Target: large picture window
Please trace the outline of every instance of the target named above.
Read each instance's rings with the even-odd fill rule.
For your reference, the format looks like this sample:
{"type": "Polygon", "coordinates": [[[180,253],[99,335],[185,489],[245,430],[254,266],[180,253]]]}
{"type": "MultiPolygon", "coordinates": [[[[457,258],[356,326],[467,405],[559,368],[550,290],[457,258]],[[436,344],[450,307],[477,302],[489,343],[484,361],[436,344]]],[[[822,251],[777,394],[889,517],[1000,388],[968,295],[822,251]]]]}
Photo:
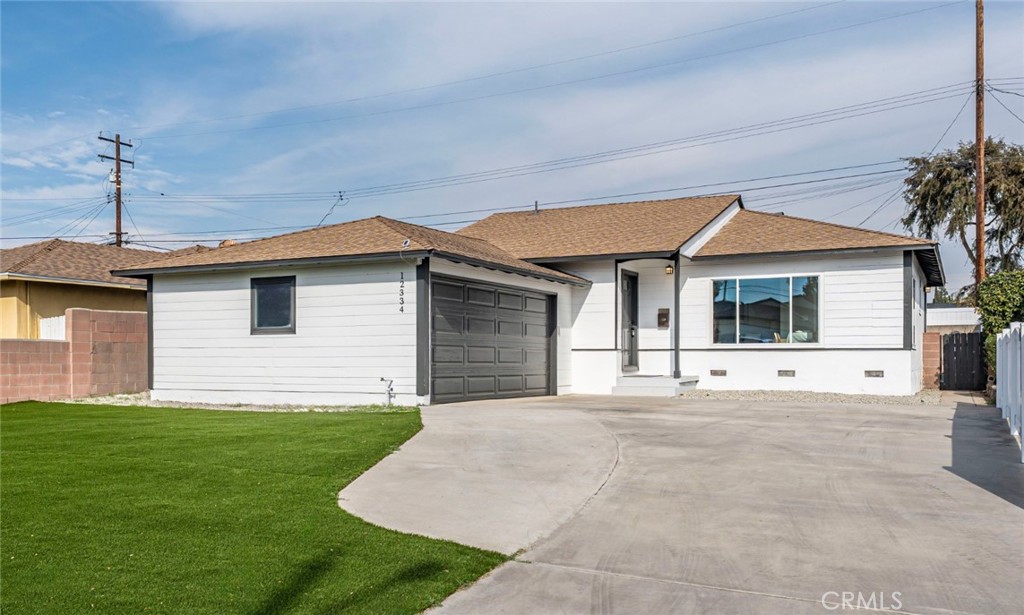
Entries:
{"type": "Polygon", "coordinates": [[[809,343],[818,342],[819,323],[818,276],[784,277],[713,280],[713,340],[714,344],[809,343]]]}
{"type": "Polygon", "coordinates": [[[281,277],[255,278],[251,279],[251,334],[283,334],[295,332],[295,276],[281,277]]]}

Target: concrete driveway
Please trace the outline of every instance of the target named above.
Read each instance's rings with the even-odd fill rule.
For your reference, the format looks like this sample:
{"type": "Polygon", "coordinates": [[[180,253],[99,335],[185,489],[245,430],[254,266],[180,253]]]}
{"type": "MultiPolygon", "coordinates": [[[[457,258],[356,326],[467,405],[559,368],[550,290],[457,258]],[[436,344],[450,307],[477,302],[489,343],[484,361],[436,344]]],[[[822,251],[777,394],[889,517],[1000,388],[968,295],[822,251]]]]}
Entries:
{"type": "Polygon", "coordinates": [[[339,494],[342,507],[377,524],[511,553],[516,557],[474,585],[448,598],[438,613],[829,613],[859,606],[910,613],[1020,613],[1024,599],[1024,466],[1016,462],[1020,454],[994,409],[951,397],[938,406],[824,405],[571,396],[442,406],[424,410],[425,430],[339,494]]]}

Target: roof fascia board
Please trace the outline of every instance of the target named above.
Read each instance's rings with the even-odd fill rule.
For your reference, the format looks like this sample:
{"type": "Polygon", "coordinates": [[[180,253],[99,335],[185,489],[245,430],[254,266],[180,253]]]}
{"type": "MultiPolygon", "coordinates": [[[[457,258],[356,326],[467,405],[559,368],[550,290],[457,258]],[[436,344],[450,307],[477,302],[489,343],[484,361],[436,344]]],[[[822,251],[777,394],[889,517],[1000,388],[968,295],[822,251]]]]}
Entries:
{"type": "Polygon", "coordinates": [[[29,281],[60,284],[113,288],[145,291],[145,285],[123,282],[113,282],[95,281],[72,278],[67,278],[29,274],[13,273],[0,273],[0,281],[29,281]]]}
{"type": "Polygon", "coordinates": [[[609,260],[629,260],[654,259],[671,259],[677,250],[670,251],[623,253],[588,255],[566,256],[538,258],[525,258],[520,260],[541,265],[548,263],[582,261],[609,260]]]}
{"type": "Polygon", "coordinates": [[[713,219],[706,224],[695,234],[688,239],[680,246],[679,251],[684,257],[691,258],[727,224],[743,207],[738,197],[713,219]]]}
{"type": "Polygon", "coordinates": [[[424,257],[430,254],[430,250],[418,250],[416,251],[392,252],[362,255],[349,255],[330,257],[317,257],[258,261],[202,265],[189,265],[174,267],[165,267],[145,269],[133,269],[115,270],[111,274],[126,277],[144,278],[149,275],[157,275],[181,273],[192,273],[252,269],[272,267],[311,266],[339,264],[355,264],[367,262],[375,262],[424,257]]]}
{"type": "Polygon", "coordinates": [[[921,248],[930,249],[934,245],[923,244],[920,248],[912,246],[885,246],[861,248],[852,248],[825,250],[794,251],[761,253],[718,255],[694,255],[690,260],[697,261],[728,260],[734,260],[758,258],[778,258],[833,255],[840,254],[875,253],[900,253],[907,250],[920,250],[921,248]]]}
{"type": "Polygon", "coordinates": [[[463,256],[441,251],[435,251],[436,255],[451,261],[498,271],[517,274],[538,279],[580,287],[585,287],[590,285],[589,281],[582,279],[576,280],[559,275],[554,271],[550,274],[498,264],[488,261],[463,256]]]}

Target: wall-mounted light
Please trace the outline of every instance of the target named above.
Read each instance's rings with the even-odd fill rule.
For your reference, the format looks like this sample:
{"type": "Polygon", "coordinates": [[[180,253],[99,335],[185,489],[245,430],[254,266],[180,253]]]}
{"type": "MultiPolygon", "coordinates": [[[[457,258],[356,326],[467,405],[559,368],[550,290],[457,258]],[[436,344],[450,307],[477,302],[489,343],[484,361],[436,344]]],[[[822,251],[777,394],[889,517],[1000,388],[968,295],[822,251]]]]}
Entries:
{"type": "Polygon", "coordinates": [[[674,273],[674,268],[671,264],[666,266],[664,270],[665,274],[670,275],[674,273]]]}

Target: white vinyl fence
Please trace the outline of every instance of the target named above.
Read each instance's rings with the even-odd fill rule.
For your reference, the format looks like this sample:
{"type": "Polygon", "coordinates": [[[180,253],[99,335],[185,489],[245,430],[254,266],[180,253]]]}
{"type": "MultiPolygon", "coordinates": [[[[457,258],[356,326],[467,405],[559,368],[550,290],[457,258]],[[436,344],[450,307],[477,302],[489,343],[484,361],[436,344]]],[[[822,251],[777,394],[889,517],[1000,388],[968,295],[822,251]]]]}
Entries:
{"type": "MultiPolygon", "coordinates": [[[[1024,442],[1024,435],[1022,435],[1022,425],[1024,414],[1024,342],[1022,342],[1022,323],[1016,322],[997,335],[996,384],[996,404],[1001,410],[1003,418],[1007,421],[1012,434],[1016,437],[1019,443],[1024,442]]],[[[1022,446],[1021,460],[1024,464],[1024,446],[1022,446]]]]}
{"type": "Polygon", "coordinates": [[[41,318],[39,321],[39,339],[48,340],[65,340],[65,315],[61,315],[47,318],[41,318]]]}

